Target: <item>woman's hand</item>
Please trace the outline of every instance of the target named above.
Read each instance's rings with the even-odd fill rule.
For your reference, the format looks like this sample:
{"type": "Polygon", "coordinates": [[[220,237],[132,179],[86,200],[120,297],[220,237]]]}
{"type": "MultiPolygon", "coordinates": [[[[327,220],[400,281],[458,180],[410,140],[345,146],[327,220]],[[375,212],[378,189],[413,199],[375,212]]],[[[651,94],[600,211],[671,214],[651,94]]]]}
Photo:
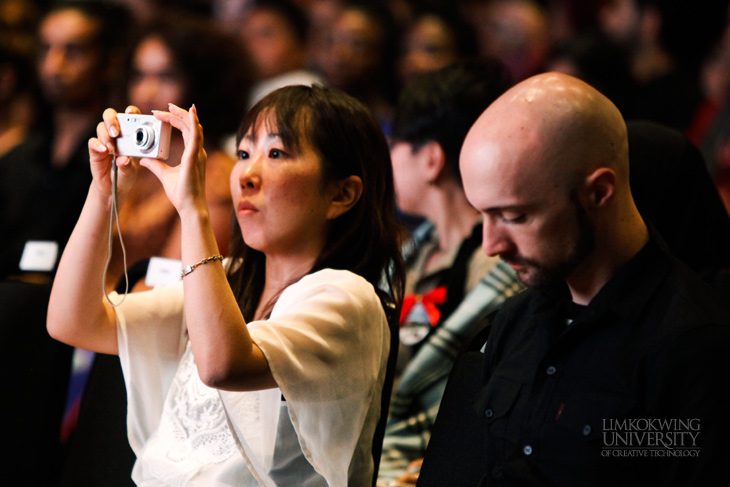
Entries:
{"type": "Polygon", "coordinates": [[[150,170],[160,180],[169,199],[180,215],[187,210],[208,212],[205,191],[205,178],[207,155],[203,145],[204,140],[202,127],[199,122],[196,109],[194,105],[187,111],[170,103],[170,112],[157,111],[153,112],[157,119],[169,123],[182,132],[185,147],[180,164],[172,167],[162,161],[146,158],[141,160],[140,164],[150,170]]]}
{"type": "MultiPolygon", "coordinates": [[[[103,121],[97,125],[97,137],[90,139],[88,143],[91,170],[93,178],[93,184],[99,193],[105,196],[112,197],[112,175],[114,154],[116,153],[116,144],[114,139],[120,135],[120,127],[116,116],[117,112],[113,109],[109,108],[103,112],[103,121]]],[[[120,155],[116,160],[118,171],[117,189],[119,197],[123,199],[130,191],[136,178],[138,162],[136,159],[120,155]]],[[[131,106],[126,109],[126,113],[141,113],[136,107],[131,106]]]]}

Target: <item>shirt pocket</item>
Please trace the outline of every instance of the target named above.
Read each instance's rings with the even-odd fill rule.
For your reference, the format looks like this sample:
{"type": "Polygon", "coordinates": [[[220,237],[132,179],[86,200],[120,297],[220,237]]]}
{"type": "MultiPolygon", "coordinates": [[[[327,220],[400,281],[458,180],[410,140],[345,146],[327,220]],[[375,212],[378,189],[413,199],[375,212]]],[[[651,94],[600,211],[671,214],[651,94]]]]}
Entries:
{"type": "Polygon", "coordinates": [[[522,387],[521,383],[499,376],[491,378],[483,389],[478,394],[475,402],[474,407],[478,414],[484,418],[489,426],[508,415],[511,411],[517,400],[522,387]]]}
{"type": "Polygon", "coordinates": [[[522,388],[522,383],[511,380],[501,376],[493,376],[479,393],[475,402],[475,409],[478,415],[486,421],[487,439],[488,448],[495,459],[503,461],[507,452],[511,450],[511,446],[516,440],[514,428],[510,428],[510,417],[520,396],[520,392],[522,388]]]}

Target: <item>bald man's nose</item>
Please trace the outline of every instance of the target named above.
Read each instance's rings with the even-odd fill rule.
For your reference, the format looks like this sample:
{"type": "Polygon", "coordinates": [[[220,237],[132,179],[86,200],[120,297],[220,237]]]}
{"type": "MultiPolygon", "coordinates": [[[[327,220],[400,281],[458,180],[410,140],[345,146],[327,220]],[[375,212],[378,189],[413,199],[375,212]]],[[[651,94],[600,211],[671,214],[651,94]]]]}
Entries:
{"type": "Polygon", "coordinates": [[[482,247],[483,251],[489,256],[496,256],[506,252],[512,248],[512,244],[504,230],[500,226],[498,223],[494,223],[490,217],[483,218],[482,247]]]}

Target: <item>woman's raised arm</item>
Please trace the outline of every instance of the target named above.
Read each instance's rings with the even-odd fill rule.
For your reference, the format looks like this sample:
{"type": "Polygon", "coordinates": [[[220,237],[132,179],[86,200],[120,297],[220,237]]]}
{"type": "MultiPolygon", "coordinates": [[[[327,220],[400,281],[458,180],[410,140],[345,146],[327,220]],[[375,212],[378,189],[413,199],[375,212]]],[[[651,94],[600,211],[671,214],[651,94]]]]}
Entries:
{"type": "MultiPolygon", "coordinates": [[[[54,281],[50,298],[47,319],[47,330],[53,338],[73,346],[101,353],[118,354],[115,309],[104,299],[103,278],[106,263],[113,194],[112,190],[114,139],[120,132],[114,109],[106,109],[97,129],[97,136],[88,141],[91,171],[93,178],[83,210],[63,253],[54,281]]],[[[118,200],[120,204],[129,192],[136,178],[137,162],[121,156],[116,159],[118,170],[118,200]]],[[[127,112],[138,112],[130,107],[127,112]]]]}
{"type": "MultiPolygon", "coordinates": [[[[201,380],[208,386],[228,390],[257,390],[277,387],[262,351],[252,340],[241,312],[220,262],[213,260],[201,265],[183,279],[187,329],[201,380]]],[[[172,105],[169,112],[156,112],[157,118],[167,122],[181,131],[185,142],[185,149],[180,165],[173,167],[152,159],[142,159],[141,164],[151,170],[160,180],[169,199],[176,208],[181,219],[182,235],[182,260],[184,266],[195,264],[206,258],[220,254],[211,224],[205,189],[205,172],[207,155],[203,147],[203,131],[194,106],[188,111],[172,105]]]]}

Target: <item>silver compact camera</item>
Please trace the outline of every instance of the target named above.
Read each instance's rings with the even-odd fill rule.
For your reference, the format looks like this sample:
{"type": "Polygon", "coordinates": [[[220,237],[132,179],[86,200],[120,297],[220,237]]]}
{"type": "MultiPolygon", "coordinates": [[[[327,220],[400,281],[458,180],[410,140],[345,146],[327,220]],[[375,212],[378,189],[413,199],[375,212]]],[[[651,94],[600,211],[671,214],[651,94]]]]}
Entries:
{"type": "Polygon", "coordinates": [[[123,114],[117,114],[121,132],[120,136],[116,140],[118,155],[143,158],[143,157],[164,160],[168,159],[170,146],[171,124],[156,119],[153,115],[123,114]]]}

